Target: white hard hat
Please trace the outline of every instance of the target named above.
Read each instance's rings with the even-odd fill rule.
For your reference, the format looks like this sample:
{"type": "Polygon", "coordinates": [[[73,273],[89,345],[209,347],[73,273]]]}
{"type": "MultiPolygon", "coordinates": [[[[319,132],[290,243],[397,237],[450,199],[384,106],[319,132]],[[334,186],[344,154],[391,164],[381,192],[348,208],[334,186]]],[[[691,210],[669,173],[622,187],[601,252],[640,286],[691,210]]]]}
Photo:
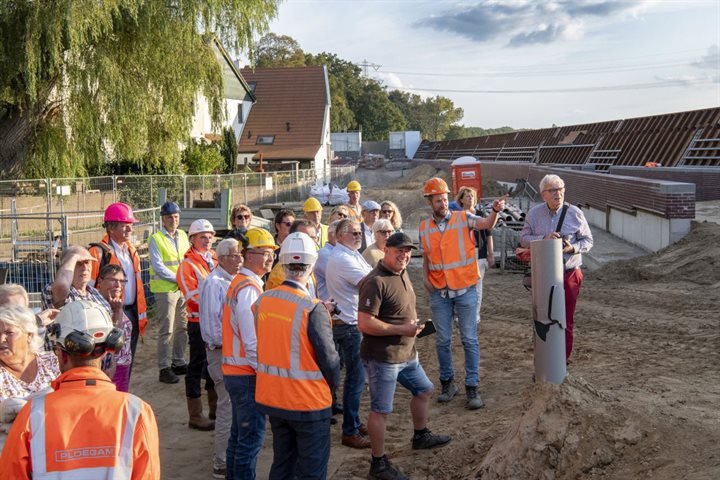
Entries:
{"type": "Polygon", "coordinates": [[[215,233],[214,227],[212,225],[208,220],[204,219],[199,219],[192,222],[187,236],[191,236],[198,233],[208,232],[215,233]]]}
{"type": "Polygon", "coordinates": [[[282,243],[279,256],[279,261],[282,265],[297,264],[314,265],[318,257],[316,243],[306,234],[302,232],[295,232],[288,235],[282,243]]]}
{"type": "Polygon", "coordinates": [[[48,326],[49,335],[52,342],[70,354],[80,356],[99,356],[108,351],[119,351],[123,344],[123,332],[114,327],[109,314],[105,308],[94,302],[79,300],[71,302],[63,307],[52,324],[48,326]]]}

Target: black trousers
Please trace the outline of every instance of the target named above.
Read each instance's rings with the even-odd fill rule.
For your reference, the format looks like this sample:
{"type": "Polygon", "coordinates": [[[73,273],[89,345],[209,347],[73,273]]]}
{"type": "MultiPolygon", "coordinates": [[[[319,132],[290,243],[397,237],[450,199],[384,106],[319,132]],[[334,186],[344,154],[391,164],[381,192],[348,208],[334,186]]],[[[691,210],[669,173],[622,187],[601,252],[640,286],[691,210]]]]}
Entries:
{"type": "Polygon", "coordinates": [[[205,390],[214,390],[214,383],[210,377],[207,369],[207,365],[205,344],[202,338],[199,322],[188,322],[189,358],[188,369],[185,378],[186,396],[189,398],[197,398],[201,397],[201,382],[204,377],[205,380],[205,390]]]}
{"type": "Polygon", "coordinates": [[[132,368],[134,364],[135,356],[136,349],[139,337],[139,319],[137,303],[133,303],[135,304],[125,306],[123,307],[125,315],[130,319],[132,325],[131,340],[131,348],[132,358],[130,368],[130,376],[132,373],[132,368]]]}

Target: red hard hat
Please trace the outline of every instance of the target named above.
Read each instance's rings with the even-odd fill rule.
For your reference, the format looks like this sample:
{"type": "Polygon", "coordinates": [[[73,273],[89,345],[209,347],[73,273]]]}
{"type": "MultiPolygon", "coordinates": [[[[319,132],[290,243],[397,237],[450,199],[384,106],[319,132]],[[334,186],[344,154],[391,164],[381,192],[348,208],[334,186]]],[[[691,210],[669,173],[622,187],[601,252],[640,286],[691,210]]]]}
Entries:
{"type": "Polygon", "coordinates": [[[433,177],[424,183],[423,194],[426,197],[431,196],[439,194],[450,193],[447,183],[442,179],[438,177],[433,177]]]}
{"type": "Polygon", "coordinates": [[[104,215],[104,222],[136,223],[140,222],[134,217],[132,209],[130,206],[124,203],[118,202],[109,205],[106,209],[104,215]]]}

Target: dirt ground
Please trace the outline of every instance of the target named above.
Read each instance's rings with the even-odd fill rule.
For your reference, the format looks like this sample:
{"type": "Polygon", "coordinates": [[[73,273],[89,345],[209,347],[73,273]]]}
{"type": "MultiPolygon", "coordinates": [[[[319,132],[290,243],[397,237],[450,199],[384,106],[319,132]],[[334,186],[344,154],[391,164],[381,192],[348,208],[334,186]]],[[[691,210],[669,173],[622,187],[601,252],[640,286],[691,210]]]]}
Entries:
{"type": "MultiPolygon", "coordinates": [[[[662,251],[630,261],[610,263],[586,276],[577,306],[575,344],[567,381],[561,386],[531,383],[533,357],[530,294],[521,286],[521,275],[492,270],[487,275],[479,334],[481,345],[481,392],[486,408],[468,412],[462,395],[443,405],[432,402],[429,428],[454,438],[446,448],[416,452],[409,447],[412,433],[408,394],[399,387],[387,431],[387,455],[412,479],[623,479],[648,478],[664,480],[720,478],[720,240],[720,224],[695,223],[689,237],[662,251]]],[[[160,432],[163,479],[210,479],[213,433],[188,430],[183,383],[168,385],[158,383],[155,359],[155,331],[151,323],[145,342],[141,345],[130,389],[151,404],[157,416],[160,432]]],[[[404,172],[402,180],[378,170],[372,173],[380,188],[366,190],[367,198],[396,200],[408,220],[407,227],[411,230],[425,208],[416,189],[432,172],[404,172]]],[[[370,451],[353,450],[340,445],[340,425],[334,425],[328,478],[342,479],[366,478],[370,451]]],[[[431,379],[439,385],[433,335],[417,340],[420,360],[431,379]]],[[[418,298],[419,318],[430,318],[426,294],[420,281],[421,265],[416,257],[409,268],[418,298]]],[[[270,427],[258,466],[258,478],[267,478],[272,455],[270,427]]],[[[462,383],[463,347],[454,336],[456,378],[462,383]]],[[[367,391],[362,398],[361,416],[367,417],[369,402],[367,391]]],[[[363,179],[370,186],[373,178],[363,179]]]]}

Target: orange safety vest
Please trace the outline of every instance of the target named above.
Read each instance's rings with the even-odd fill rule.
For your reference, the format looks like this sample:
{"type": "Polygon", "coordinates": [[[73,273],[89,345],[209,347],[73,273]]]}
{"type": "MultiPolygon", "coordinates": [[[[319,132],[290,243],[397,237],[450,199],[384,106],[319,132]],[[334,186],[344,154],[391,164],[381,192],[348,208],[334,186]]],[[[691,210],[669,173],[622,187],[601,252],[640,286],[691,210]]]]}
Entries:
{"type": "Polygon", "coordinates": [[[0,477],[16,479],[40,479],[65,480],[106,478],[160,479],[160,467],[158,431],[154,415],[150,406],[134,395],[116,391],[115,387],[104,373],[93,367],[81,367],[68,370],[52,383],[55,391],[33,397],[21,411],[15,421],[0,461],[0,477]]]}
{"type": "MultiPolygon", "coordinates": [[[[208,276],[212,269],[201,255],[192,246],[185,254],[184,259],[179,268],[176,275],[178,286],[182,292],[186,300],[186,309],[188,322],[199,323],[199,287],[201,282],[208,276]]],[[[217,266],[217,258],[215,252],[211,250],[213,262],[213,265],[217,266]]]]}
{"type": "Polygon", "coordinates": [[[355,221],[359,222],[363,221],[361,213],[358,213],[354,208],[354,207],[349,204],[346,204],[349,214],[348,218],[355,221]]]}
{"type": "MultiPolygon", "coordinates": [[[[141,274],[139,256],[134,246],[129,242],[125,242],[128,248],[128,252],[132,260],[135,274],[136,296],[136,303],[138,311],[138,323],[140,336],[143,336],[148,322],[147,317],[147,306],[141,274]]],[[[99,273],[100,264],[104,252],[101,247],[91,246],[88,250],[93,257],[98,260],[95,262],[91,262],[92,266],[91,277],[94,282],[97,278],[99,273]]],[[[100,242],[108,246],[108,252],[110,256],[109,264],[117,265],[123,267],[110,244],[109,235],[105,235],[100,242]]]]}
{"type": "Polygon", "coordinates": [[[235,276],[228,289],[223,307],[222,318],[222,371],[224,375],[255,375],[255,371],[249,363],[246,357],[242,335],[239,327],[235,329],[231,320],[237,303],[237,297],[239,292],[246,287],[253,288],[257,291],[258,295],[262,294],[262,286],[253,278],[240,273],[235,276]]]}
{"type": "Polygon", "coordinates": [[[468,228],[466,212],[452,212],[450,220],[442,233],[433,219],[426,219],[421,222],[419,230],[424,255],[428,263],[428,279],[435,288],[458,290],[475,286],[480,277],[476,256],[475,241],[468,228]]]}
{"type": "Polygon", "coordinates": [[[291,411],[315,411],[330,408],[332,401],[330,389],[316,362],[314,349],[307,335],[307,324],[310,311],[319,301],[310,297],[305,291],[286,285],[282,285],[274,289],[263,293],[253,307],[257,338],[256,402],[269,407],[291,411]]]}

